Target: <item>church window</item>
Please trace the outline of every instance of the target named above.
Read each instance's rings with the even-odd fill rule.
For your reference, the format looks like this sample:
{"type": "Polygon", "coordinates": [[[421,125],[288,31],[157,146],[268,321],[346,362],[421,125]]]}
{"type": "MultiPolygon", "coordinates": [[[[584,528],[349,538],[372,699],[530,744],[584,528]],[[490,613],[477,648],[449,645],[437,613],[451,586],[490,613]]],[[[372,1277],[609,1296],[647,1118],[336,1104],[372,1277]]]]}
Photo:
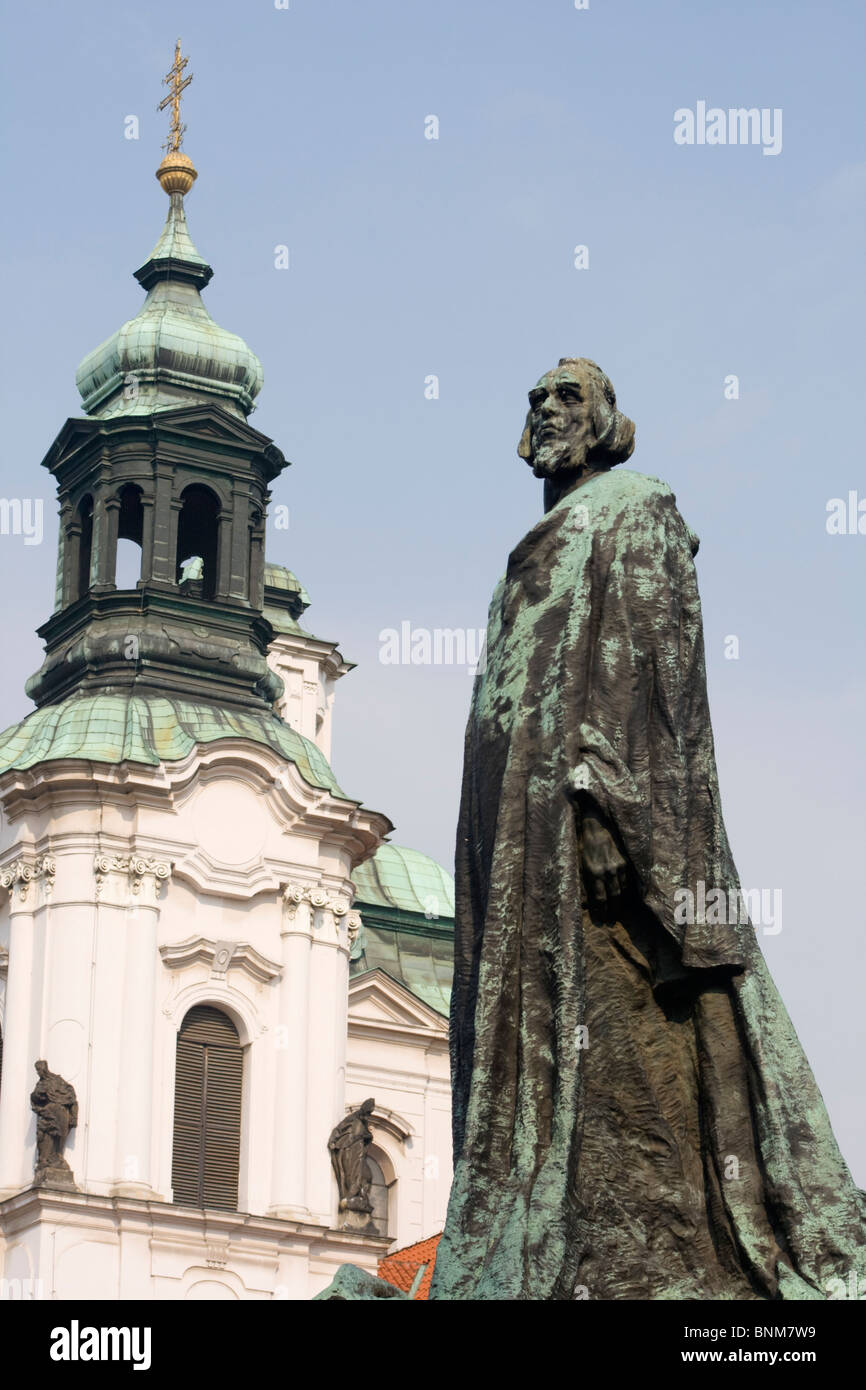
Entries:
{"type": "Polygon", "coordinates": [[[174,1202],[180,1205],[227,1210],[237,1210],[240,1149],[243,1054],[236,1026],[224,1012],[208,1004],[192,1008],[183,1019],[177,1041],[172,1182],[174,1202]]]}

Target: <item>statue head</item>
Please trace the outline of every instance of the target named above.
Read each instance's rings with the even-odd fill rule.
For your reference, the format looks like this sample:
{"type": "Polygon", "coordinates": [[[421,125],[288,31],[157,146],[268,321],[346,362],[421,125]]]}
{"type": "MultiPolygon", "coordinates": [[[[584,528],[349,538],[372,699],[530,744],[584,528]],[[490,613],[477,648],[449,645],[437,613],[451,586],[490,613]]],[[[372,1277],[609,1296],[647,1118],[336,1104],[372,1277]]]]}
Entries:
{"type": "Polygon", "coordinates": [[[601,471],[626,460],[634,450],[634,424],[617,409],[614,388],[609,379],[593,361],[583,358],[561,358],[556,368],[546,373],[529,393],[530,408],[517,452],[531,467],[536,477],[564,482],[567,475],[601,471]]]}
{"type": "Polygon", "coordinates": [[[35,1068],[40,1079],[44,1079],[49,1073],[49,1069],[47,1061],[43,1059],[35,1061],[35,1068]]]}
{"type": "Polygon", "coordinates": [[[367,1098],[362,1104],[359,1109],[360,1114],[365,1117],[371,1114],[375,1107],[375,1098],[367,1098]]]}

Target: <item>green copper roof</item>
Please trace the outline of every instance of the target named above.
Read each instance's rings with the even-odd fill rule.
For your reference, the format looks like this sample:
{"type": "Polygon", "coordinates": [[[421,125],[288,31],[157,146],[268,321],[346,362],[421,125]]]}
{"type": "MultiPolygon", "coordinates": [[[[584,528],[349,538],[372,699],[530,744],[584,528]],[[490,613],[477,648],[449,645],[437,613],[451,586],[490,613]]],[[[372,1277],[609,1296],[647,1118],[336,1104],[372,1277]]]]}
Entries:
{"type": "Polygon", "coordinates": [[[289,763],[293,763],[306,783],[351,801],[340,788],[324,756],[317,746],[268,711],[228,709],[200,702],[120,691],[95,695],[74,695],[59,704],[43,706],[0,735],[0,772],[30,768],[44,762],[61,759],[77,759],[114,764],[126,761],[150,765],[183,760],[197,744],[208,744],[221,739],[244,738],[272,749],[289,763]]]}
{"type": "Polygon", "coordinates": [[[102,417],[145,414],[212,399],[243,419],[249,412],[264,379],[260,361],[241,338],[219,327],[208,314],[199,292],[209,282],[212,272],[191,241],[185,217],[182,193],[172,193],[165,227],[149,259],[135,276],[149,292],[142,309],[82,361],[75,376],[86,413],[102,417]]]}
{"type": "MultiPolygon", "coordinates": [[[[365,921],[359,953],[350,963],[350,976],[355,977],[378,967],[439,1013],[448,1017],[453,974],[453,938],[445,933],[433,936],[409,929],[390,929],[365,921]]],[[[366,915],[361,905],[362,922],[366,915]]]]}
{"type": "Polygon", "coordinates": [[[353,977],[374,969],[381,969],[436,1011],[448,1016],[453,972],[453,936],[454,886],[452,877],[438,862],[416,851],[385,842],[371,859],[352,872],[356,890],[355,905],[361,913],[362,925],[350,963],[350,973],[353,977]]]}
{"type": "Polygon", "coordinates": [[[197,266],[206,284],[210,277],[210,267],[197,250],[190,236],[185,216],[185,210],[182,195],[170,196],[170,204],[165,226],[146,264],[172,259],[176,261],[184,262],[187,266],[197,266]]]}
{"type": "Polygon", "coordinates": [[[408,912],[423,914],[429,921],[441,917],[454,918],[454,879],[440,864],[428,856],[417,851],[387,843],[381,846],[374,857],[353,872],[357,900],[362,903],[375,904],[408,912]]]}
{"type": "Polygon", "coordinates": [[[289,632],[306,635],[297,621],[310,605],[309,595],[295,575],[285,567],[266,561],[264,568],[264,613],[277,632],[289,632]]]}
{"type": "Polygon", "coordinates": [[[306,608],[310,604],[309,596],[304,587],[293,573],[285,567],[271,562],[266,562],[264,568],[264,582],[265,586],[297,596],[306,608]]]}

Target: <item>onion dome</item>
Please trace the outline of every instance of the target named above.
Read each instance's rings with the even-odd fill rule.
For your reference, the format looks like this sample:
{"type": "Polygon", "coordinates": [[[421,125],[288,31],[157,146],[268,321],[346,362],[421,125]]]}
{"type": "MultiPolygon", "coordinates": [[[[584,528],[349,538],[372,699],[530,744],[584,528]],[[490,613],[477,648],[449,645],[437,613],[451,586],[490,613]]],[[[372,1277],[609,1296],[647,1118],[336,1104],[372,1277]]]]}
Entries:
{"type": "Polygon", "coordinates": [[[242,418],[249,414],[264,379],[261,363],[240,337],[219,327],[208,313],[199,295],[214,274],[191,240],[185,216],[184,197],[198,176],[190,158],[180,150],[169,151],[155,174],[169,197],[169,210],[163,232],[146,262],[134,275],[148,294],[141,311],[81,361],[75,378],[87,414],[101,418],[146,414],[212,400],[242,418]]]}

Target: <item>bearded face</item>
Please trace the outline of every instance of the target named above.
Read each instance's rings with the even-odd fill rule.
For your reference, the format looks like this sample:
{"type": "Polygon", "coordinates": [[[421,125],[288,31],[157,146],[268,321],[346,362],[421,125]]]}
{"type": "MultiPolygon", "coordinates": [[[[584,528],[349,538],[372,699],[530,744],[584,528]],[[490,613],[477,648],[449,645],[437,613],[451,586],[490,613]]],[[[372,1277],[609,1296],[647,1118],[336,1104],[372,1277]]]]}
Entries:
{"type": "Polygon", "coordinates": [[[527,424],[529,435],[530,455],[528,460],[536,477],[546,478],[581,469],[595,440],[592,404],[592,386],[586,374],[576,367],[560,367],[544,375],[529,394],[530,412],[527,424]]]}

